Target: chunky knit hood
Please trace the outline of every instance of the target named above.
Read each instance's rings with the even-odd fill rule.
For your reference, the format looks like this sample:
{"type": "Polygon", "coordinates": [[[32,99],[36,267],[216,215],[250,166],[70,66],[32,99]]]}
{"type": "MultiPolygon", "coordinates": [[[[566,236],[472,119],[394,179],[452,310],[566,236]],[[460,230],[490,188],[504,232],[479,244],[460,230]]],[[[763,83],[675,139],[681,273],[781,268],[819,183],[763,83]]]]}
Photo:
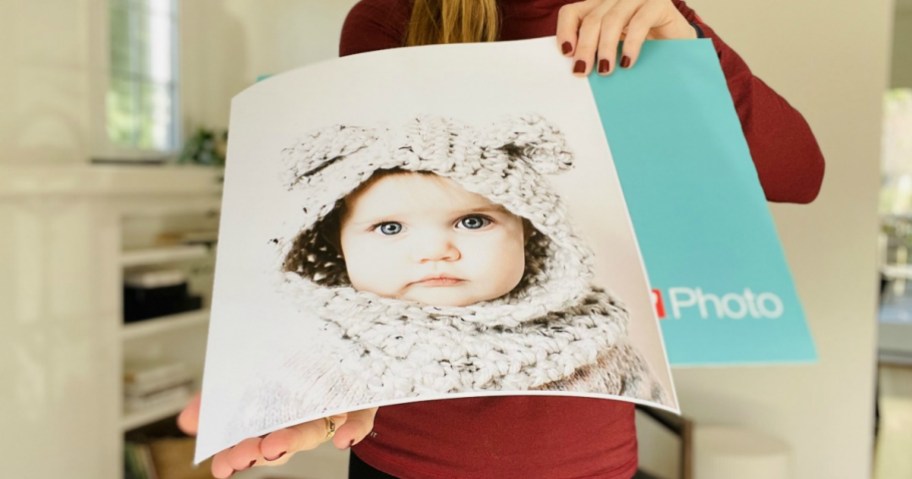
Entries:
{"type": "Polygon", "coordinates": [[[352,289],[346,275],[344,260],[322,232],[322,221],[338,206],[340,201],[379,170],[398,170],[431,172],[454,181],[467,190],[502,205],[512,213],[529,221],[536,231],[527,244],[527,272],[521,284],[505,297],[465,307],[422,307],[428,314],[459,317],[466,321],[492,326],[511,327],[579,302],[586,292],[592,278],[591,254],[572,232],[560,201],[543,176],[572,168],[572,158],[559,131],[539,117],[525,117],[499,123],[480,129],[440,117],[420,117],[398,129],[375,129],[339,125],[315,131],[283,152],[289,174],[286,183],[289,189],[303,191],[306,199],[294,236],[282,239],[283,267],[291,281],[303,280],[321,305],[329,297],[343,297],[348,301],[360,296],[382,303],[401,303],[352,289]]]}

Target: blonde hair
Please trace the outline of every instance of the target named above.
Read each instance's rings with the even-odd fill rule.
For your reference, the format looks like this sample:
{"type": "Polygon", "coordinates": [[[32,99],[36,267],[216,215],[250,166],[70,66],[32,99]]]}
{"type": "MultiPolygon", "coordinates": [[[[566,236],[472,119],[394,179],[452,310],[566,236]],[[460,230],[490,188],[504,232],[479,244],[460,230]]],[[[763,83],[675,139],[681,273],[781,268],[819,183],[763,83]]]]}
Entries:
{"type": "Polygon", "coordinates": [[[499,28],[496,0],[415,0],[407,31],[406,46],[454,43],[491,42],[497,39],[499,28]]]}

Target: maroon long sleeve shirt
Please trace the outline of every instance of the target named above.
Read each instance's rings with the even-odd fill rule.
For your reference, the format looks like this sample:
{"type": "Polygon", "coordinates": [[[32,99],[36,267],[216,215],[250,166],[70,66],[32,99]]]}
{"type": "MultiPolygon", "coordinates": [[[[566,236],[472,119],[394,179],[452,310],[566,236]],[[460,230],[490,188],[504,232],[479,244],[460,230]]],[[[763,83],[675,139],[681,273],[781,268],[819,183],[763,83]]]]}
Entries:
{"type": "MultiPolygon", "coordinates": [[[[633,404],[599,399],[533,396],[509,396],[428,401],[380,408],[372,433],[354,448],[355,453],[368,464],[393,476],[408,478],[630,478],[638,466],[633,404]]],[[[681,1],[672,0],[687,20],[699,27],[706,38],[712,38],[763,188],[769,201],[805,203],[815,199],[823,178],[824,162],[819,147],[802,115],[752,73],[742,59],[731,49],[681,1]]],[[[413,0],[363,0],[354,6],[345,21],[340,42],[340,56],[403,46],[413,0]]],[[[499,0],[502,41],[554,35],[559,7],[572,1],[564,0],[499,0]]]]}

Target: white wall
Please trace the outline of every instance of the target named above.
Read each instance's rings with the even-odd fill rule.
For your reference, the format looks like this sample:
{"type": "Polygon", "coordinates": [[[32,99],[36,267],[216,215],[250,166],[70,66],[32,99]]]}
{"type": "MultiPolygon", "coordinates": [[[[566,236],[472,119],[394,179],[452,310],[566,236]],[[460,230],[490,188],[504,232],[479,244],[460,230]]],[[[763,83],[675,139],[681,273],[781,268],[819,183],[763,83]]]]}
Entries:
{"type": "Polygon", "coordinates": [[[337,56],[340,29],[346,13],[357,0],[181,0],[183,18],[182,77],[184,81],[184,124],[191,130],[197,126],[223,128],[227,127],[231,97],[255,82],[259,76],[279,73],[314,62],[337,56]]]}
{"type": "Polygon", "coordinates": [[[0,3],[0,84],[0,152],[0,164],[27,163],[66,164],[80,161],[87,156],[92,139],[89,127],[91,87],[89,79],[91,59],[88,46],[91,41],[89,14],[91,0],[7,0],[0,3]]]}
{"type": "Polygon", "coordinates": [[[822,195],[810,206],[778,205],[771,207],[818,347],[820,361],[816,365],[752,368],[674,370],[683,411],[701,422],[740,425],[778,437],[792,446],[794,478],[869,478],[873,425],[876,290],[876,197],[879,185],[880,100],[887,83],[892,1],[884,0],[865,1],[835,0],[826,3],[779,0],[734,3],[723,0],[693,0],[689,3],[750,63],[754,71],[803,112],[815,132],[828,162],[822,195]]]}
{"type": "Polygon", "coordinates": [[[224,0],[181,0],[180,5],[180,76],[181,82],[182,126],[185,133],[190,133],[199,128],[227,129],[231,97],[253,82],[243,76],[247,63],[246,36],[237,19],[226,8],[224,0]]]}

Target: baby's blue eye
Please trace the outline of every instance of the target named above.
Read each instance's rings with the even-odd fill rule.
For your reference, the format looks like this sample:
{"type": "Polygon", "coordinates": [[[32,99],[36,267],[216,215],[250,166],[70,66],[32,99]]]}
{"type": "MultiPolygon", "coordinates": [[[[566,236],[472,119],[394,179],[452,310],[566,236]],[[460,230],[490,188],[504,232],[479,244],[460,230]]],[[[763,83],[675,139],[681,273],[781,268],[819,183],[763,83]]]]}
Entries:
{"type": "Polygon", "coordinates": [[[480,229],[490,224],[491,220],[483,216],[477,215],[470,215],[472,216],[467,216],[459,220],[459,226],[463,227],[467,229],[480,229]]]}
{"type": "Polygon", "coordinates": [[[386,235],[396,235],[402,231],[402,224],[395,222],[386,222],[378,225],[376,228],[381,234],[386,235]]]}

